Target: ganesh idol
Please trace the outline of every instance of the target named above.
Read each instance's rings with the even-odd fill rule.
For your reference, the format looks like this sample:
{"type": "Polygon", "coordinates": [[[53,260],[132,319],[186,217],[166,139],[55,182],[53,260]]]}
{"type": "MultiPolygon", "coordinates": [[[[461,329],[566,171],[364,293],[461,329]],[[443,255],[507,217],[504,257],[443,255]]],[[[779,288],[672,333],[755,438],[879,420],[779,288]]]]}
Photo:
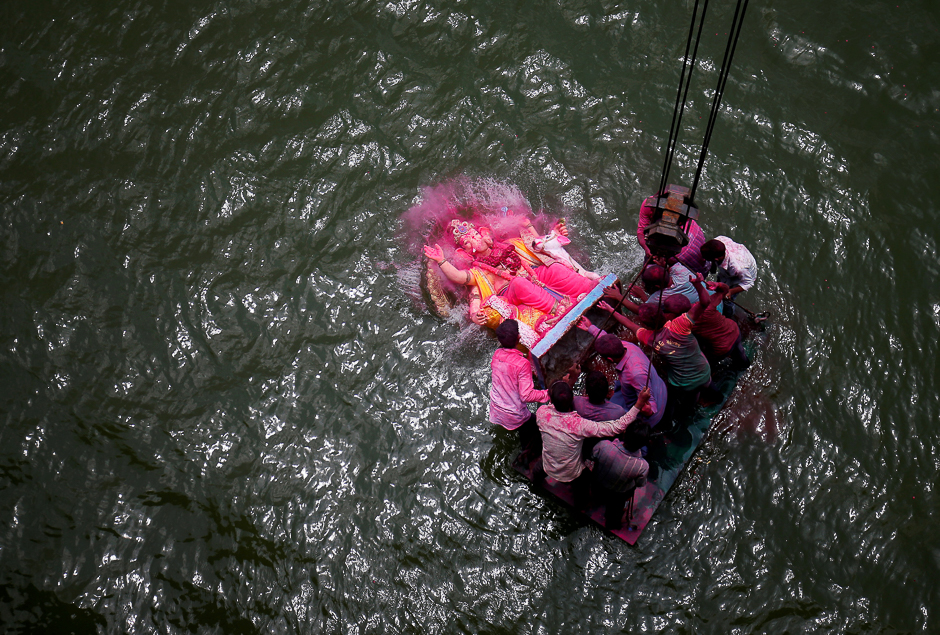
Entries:
{"type": "Polygon", "coordinates": [[[441,272],[451,283],[468,287],[470,319],[476,324],[494,328],[505,319],[517,319],[523,342],[531,347],[579,298],[593,289],[599,276],[578,264],[564,249],[568,233],[564,221],[559,221],[548,235],[539,235],[528,218],[518,217],[518,237],[510,237],[504,242],[495,239],[489,227],[478,227],[468,220],[452,219],[447,227],[457,249],[448,258],[439,244],[424,247],[424,254],[439,266],[441,272]]]}

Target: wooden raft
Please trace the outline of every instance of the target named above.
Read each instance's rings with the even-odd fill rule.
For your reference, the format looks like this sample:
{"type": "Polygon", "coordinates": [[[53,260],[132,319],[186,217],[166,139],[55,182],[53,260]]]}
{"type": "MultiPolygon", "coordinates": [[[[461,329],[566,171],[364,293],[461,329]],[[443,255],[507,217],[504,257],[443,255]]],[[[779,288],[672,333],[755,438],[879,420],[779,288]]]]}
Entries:
{"type": "MultiPolygon", "coordinates": [[[[689,420],[680,423],[674,431],[666,434],[657,434],[657,429],[653,428],[654,437],[649,442],[647,458],[650,464],[649,482],[635,490],[632,519],[625,520],[620,529],[608,531],[631,545],[635,544],[654,513],[704,438],[714,418],[722,408],[735,388],[741,373],[727,368],[720,371],[714,379],[721,396],[720,402],[706,406],[699,405],[689,420]]],[[[513,467],[535,484],[589,518],[600,526],[606,529],[604,518],[604,505],[589,501],[582,512],[575,506],[570,486],[549,477],[539,483],[533,477],[542,457],[523,463],[523,453],[514,460],[513,467]]]]}

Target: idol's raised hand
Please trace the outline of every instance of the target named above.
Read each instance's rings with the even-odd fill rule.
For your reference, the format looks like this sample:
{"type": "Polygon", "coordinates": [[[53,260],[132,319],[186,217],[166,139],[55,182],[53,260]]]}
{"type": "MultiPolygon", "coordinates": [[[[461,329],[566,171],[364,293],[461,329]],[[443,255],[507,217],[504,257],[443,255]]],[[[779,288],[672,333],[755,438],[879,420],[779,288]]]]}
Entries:
{"type": "Polygon", "coordinates": [[[427,258],[436,262],[440,263],[444,258],[443,251],[439,244],[436,244],[432,247],[425,245],[424,248],[424,253],[427,258]]]}

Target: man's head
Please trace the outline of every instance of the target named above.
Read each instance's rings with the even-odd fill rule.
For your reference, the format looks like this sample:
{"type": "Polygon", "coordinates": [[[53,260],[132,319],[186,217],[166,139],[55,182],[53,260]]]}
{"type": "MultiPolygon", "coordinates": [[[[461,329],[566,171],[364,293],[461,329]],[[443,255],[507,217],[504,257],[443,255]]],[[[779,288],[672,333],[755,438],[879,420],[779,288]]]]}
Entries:
{"type": "Polygon", "coordinates": [[[608,379],[606,375],[599,371],[592,371],[587,374],[585,382],[585,388],[588,399],[591,404],[600,406],[606,402],[610,387],[608,379]]]}
{"type": "Polygon", "coordinates": [[[665,316],[659,311],[658,307],[651,304],[644,304],[639,306],[638,318],[647,327],[655,331],[661,329],[665,324],[665,316]]]}
{"type": "Polygon", "coordinates": [[[622,437],[625,449],[631,452],[636,452],[648,444],[651,428],[648,422],[638,421],[630,425],[625,432],[622,437]]]}
{"type": "Polygon", "coordinates": [[[622,359],[625,351],[622,341],[614,335],[610,334],[605,334],[596,340],[594,345],[597,353],[608,360],[616,363],[622,359]]]}
{"type": "Polygon", "coordinates": [[[550,400],[555,409],[559,412],[570,412],[574,410],[573,399],[573,392],[571,386],[567,383],[563,381],[557,381],[551,387],[549,391],[550,400]]]}
{"type": "Polygon", "coordinates": [[[663,312],[667,319],[672,319],[690,310],[692,305],[690,300],[686,296],[677,294],[668,297],[663,300],[663,312]]]}
{"type": "Polygon", "coordinates": [[[496,336],[502,348],[514,348],[518,343],[520,338],[517,320],[511,319],[507,319],[498,326],[495,331],[496,336]]]}
{"type": "Polygon", "coordinates": [[[665,268],[656,264],[650,264],[644,270],[642,274],[643,285],[647,293],[653,293],[661,290],[667,287],[670,281],[667,275],[665,268]]]}
{"type": "Polygon", "coordinates": [[[700,249],[700,254],[703,259],[707,261],[719,264],[724,260],[726,253],[725,245],[720,241],[716,239],[711,239],[703,244],[700,249]]]}

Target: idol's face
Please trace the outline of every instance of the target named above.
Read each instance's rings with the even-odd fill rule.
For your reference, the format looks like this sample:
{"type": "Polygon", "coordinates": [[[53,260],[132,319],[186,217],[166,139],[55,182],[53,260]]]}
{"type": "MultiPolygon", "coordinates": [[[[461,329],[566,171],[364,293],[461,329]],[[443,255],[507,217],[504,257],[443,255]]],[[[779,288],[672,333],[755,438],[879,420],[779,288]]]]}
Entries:
{"type": "Polygon", "coordinates": [[[471,253],[477,253],[485,251],[488,246],[482,235],[475,230],[471,230],[460,239],[460,247],[471,253]]]}

